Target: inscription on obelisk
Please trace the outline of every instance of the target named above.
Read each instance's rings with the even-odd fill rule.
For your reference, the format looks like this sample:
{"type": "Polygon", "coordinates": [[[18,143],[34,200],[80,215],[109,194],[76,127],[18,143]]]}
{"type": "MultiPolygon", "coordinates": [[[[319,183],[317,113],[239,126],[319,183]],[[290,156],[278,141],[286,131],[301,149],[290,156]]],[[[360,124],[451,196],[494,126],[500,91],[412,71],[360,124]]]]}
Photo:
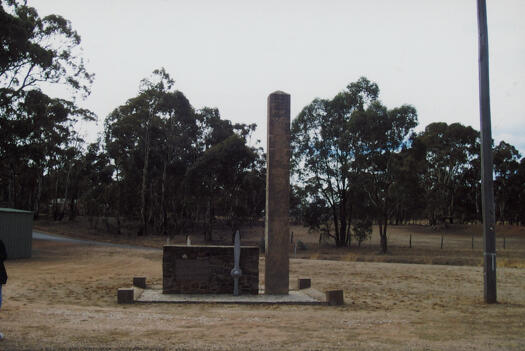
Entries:
{"type": "Polygon", "coordinates": [[[267,167],[266,190],[265,247],[265,294],[288,294],[289,290],[289,194],[290,160],[290,95],[280,91],[276,91],[268,96],[267,133],[267,167]]]}

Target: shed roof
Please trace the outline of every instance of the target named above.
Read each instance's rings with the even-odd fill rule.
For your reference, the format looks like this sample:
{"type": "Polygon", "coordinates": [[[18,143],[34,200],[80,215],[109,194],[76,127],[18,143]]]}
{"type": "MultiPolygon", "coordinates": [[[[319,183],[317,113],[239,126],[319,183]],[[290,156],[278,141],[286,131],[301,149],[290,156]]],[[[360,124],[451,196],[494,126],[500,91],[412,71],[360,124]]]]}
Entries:
{"type": "Polygon", "coordinates": [[[31,214],[34,212],[22,210],[10,208],[0,208],[0,212],[15,213],[31,214]]]}

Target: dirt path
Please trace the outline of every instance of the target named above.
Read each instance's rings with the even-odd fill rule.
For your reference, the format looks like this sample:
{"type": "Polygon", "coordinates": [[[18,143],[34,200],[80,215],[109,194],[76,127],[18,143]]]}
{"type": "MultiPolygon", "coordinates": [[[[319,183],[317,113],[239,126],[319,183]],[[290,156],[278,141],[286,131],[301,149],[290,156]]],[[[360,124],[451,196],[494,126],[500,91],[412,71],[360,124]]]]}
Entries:
{"type": "Polygon", "coordinates": [[[482,270],[478,267],[434,266],[424,265],[326,261],[291,259],[291,280],[301,277],[311,277],[314,287],[322,291],[334,288],[343,288],[347,304],[343,307],[299,306],[236,306],[214,305],[116,305],[116,288],[129,286],[133,276],[145,275],[150,283],[161,284],[161,251],[128,249],[35,240],[33,259],[6,261],[10,279],[4,289],[5,303],[0,314],[0,329],[7,337],[0,344],[0,350],[43,349],[123,349],[130,348],[178,350],[258,350],[348,350],[525,350],[525,269],[503,268],[498,270],[499,304],[489,306],[482,303],[482,270]]]}

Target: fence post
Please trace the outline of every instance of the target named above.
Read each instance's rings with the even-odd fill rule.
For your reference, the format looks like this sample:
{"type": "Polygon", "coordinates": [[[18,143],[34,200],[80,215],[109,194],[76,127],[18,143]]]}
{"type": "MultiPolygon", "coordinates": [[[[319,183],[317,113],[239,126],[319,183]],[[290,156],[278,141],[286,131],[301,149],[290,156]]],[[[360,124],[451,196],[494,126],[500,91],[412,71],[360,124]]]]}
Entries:
{"type": "Polygon", "coordinates": [[[442,233],[441,238],[441,243],[440,248],[443,249],[443,236],[444,236],[442,233]]]}
{"type": "Polygon", "coordinates": [[[410,234],[409,243],[409,248],[412,248],[412,234],[410,234]]]}

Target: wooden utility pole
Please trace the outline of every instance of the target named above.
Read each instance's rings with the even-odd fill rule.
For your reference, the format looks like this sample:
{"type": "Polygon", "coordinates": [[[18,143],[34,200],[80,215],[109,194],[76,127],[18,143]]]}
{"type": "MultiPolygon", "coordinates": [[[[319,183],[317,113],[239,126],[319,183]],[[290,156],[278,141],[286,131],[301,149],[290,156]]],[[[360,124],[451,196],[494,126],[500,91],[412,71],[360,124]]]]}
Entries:
{"type": "Polygon", "coordinates": [[[482,203],[483,230],[484,246],[484,299],[486,303],[497,303],[496,278],[496,258],[495,235],[495,219],[493,185],[493,164],[490,109],[489,74],[488,45],[488,38],[486,0],[477,0],[478,23],[479,37],[479,89],[480,111],[481,149],[481,173],[482,203]]]}

